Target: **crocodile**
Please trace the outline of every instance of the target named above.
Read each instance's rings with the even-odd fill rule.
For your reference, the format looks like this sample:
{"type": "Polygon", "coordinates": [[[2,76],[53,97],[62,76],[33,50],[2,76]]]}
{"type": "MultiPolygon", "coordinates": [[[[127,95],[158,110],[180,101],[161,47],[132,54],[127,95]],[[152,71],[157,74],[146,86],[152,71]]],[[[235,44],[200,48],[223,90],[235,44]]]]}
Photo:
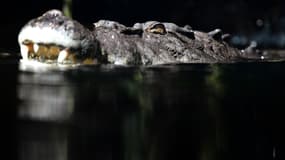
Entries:
{"type": "Polygon", "coordinates": [[[105,64],[128,65],[150,65],[169,64],[192,63],[231,63],[239,61],[245,58],[244,54],[244,50],[240,50],[230,45],[227,41],[229,34],[224,34],[220,29],[216,29],[210,32],[204,32],[192,29],[192,27],[188,25],[182,27],[175,24],[167,22],[149,21],[142,23],[136,23],[131,27],[126,26],[115,21],[105,20],[100,20],[94,24],[93,29],[88,29],[77,21],[67,17],[59,10],[54,9],[46,12],[42,15],[29,21],[21,30],[18,36],[18,41],[20,48],[22,59],[26,61],[35,61],[50,64],[105,64]]]}

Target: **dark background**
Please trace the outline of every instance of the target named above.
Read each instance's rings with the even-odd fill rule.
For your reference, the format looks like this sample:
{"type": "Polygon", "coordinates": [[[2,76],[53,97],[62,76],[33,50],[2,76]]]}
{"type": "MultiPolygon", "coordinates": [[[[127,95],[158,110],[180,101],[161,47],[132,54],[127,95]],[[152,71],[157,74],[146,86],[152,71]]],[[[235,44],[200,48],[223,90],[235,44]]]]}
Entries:
{"type": "MultiPolygon", "coordinates": [[[[237,45],[246,46],[252,40],[258,41],[261,47],[274,48],[284,48],[285,44],[285,15],[282,9],[285,2],[281,0],[262,1],[252,0],[237,0],[233,1],[219,0],[162,0],[158,1],[150,0],[106,0],[102,1],[86,0],[73,0],[73,18],[91,28],[93,22],[103,19],[118,21],[126,25],[131,25],[137,22],[141,22],[149,20],[153,20],[173,22],[179,25],[189,24],[196,30],[210,31],[216,28],[221,28],[225,32],[231,33],[235,37],[233,43],[237,45]]],[[[1,36],[0,47],[0,52],[13,52],[17,53],[19,51],[17,43],[17,36],[22,26],[29,20],[40,15],[46,11],[53,8],[62,9],[62,0],[25,0],[23,1],[5,1],[1,6],[0,13],[1,23],[0,32],[1,36]]]]}
{"type": "MultiPolygon", "coordinates": [[[[263,47],[284,48],[285,16],[283,7],[285,2],[280,0],[263,1],[243,0],[230,1],[220,0],[213,1],[209,0],[189,1],[191,0],[159,1],[147,0],[141,1],[119,0],[91,1],[74,0],[73,11],[73,17],[83,24],[90,27],[92,23],[102,19],[115,20],[127,25],[131,25],[136,22],[141,22],[149,20],[167,21],[174,22],[180,25],[190,24],[194,29],[208,31],[218,28],[230,33],[236,38],[235,44],[247,45],[250,40],[258,40],[263,47]],[[263,24],[255,25],[259,18],[263,24]]],[[[229,153],[239,159],[255,159],[263,159],[270,159],[266,155],[271,156],[273,145],[276,149],[277,155],[284,155],[284,138],[282,133],[283,115],[282,108],[284,104],[283,97],[284,85],[283,63],[269,65],[264,66],[260,68],[260,64],[251,64],[243,66],[235,66],[227,71],[221,70],[228,74],[219,83],[227,86],[228,90],[225,94],[228,98],[223,101],[224,107],[222,111],[227,119],[225,123],[229,136],[229,153]]],[[[40,15],[46,11],[53,8],[62,9],[62,4],[60,0],[36,0],[14,1],[10,0],[1,2],[0,17],[0,52],[18,53],[17,36],[21,28],[27,21],[40,15]]],[[[17,139],[15,135],[18,123],[16,117],[18,100],[17,96],[18,72],[18,66],[16,62],[6,64],[6,62],[0,67],[1,81],[0,89],[2,94],[0,104],[2,108],[1,125],[2,146],[6,149],[3,157],[10,157],[17,158],[17,139]]],[[[177,105],[181,104],[187,107],[188,93],[193,92],[193,96],[200,97],[196,99],[196,108],[203,111],[200,102],[206,102],[205,91],[201,90],[200,85],[205,82],[198,79],[204,74],[199,70],[194,70],[197,74],[181,72],[181,76],[173,75],[181,79],[172,81],[162,81],[175,90],[168,90],[170,97],[177,98],[177,105]],[[182,86],[177,87],[183,79],[185,84],[193,85],[195,89],[182,86]]],[[[85,95],[91,96],[88,102],[93,102],[93,94],[89,94],[90,84],[96,84],[92,91],[97,93],[96,86],[100,87],[104,84],[117,84],[121,78],[112,76],[108,82],[103,78],[97,80],[97,74],[90,76],[99,83],[89,82],[89,71],[85,77],[75,73],[75,77],[82,77],[87,79],[81,83],[85,88],[78,87],[83,99],[85,95]]],[[[84,153],[84,144],[76,148],[76,143],[82,140],[75,136],[73,143],[75,147],[70,149],[74,149],[76,154],[84,153]]],[[[163,98],[157,98],[157,105],[164,104],[163,98]]],[[[184,114],[186,118],[188,112],[181,109],[176,112],[184,114]]],[[[184,133],[182,125],[177,128],[186,136],[189,132],[184,133]]],[[[83,131],[75,128],[73,133],[78,134],[83,131]]],[[[186,142],[196,138],[195,134],[189,137],[186,142]]],[[[172,78],[157,77],[157,81],[163,79],[168,80],[172,78]]],[[[90,117],[98,117],[91,115],[98,112],[87,112],[90,117]]],[[[201,132],[207,136],[213,134],[207,131],[201,132]]],[[[178,135],[180,142],[184,141],[183,136],[178,135]]],[[[159,88],[154,87],[153,89],[162,93],[159,88]]],[[[148,94],[154,91],[146,88],[148,94]]],[[[173,138],[169,141],[174,143],[177,139],[173,138]]],[[[204,115],[206,110],[196,116],[204,115]]],[[[85,98],[76,105],[80,106],[80,102],[85,102],[85,98]]],[[[204,89],[213,89],[204,85],[204,89]]],[[[219,94],[213,93],[213,99],[219,94]]],[[[212,119],[201,124],[208,124],[212,119]]],[[[123,96],[119,91],[114,93],[123,96]]],[[[201,127],[197,123],[194,127],[201,127]]],[[[93,138],[92,131],[89,136],[93,138]]],[[[89,143],[86,148],[91,148],[89,143]]],[[[193,132],[198,134],[200,130],[193,132]]],[[[191,122],[196,123],[194,118],[191,122]]],[[[164,75],[169,75],[167,71],[164,75]]],[[[105,99],[108,103],[110,99],[105,99]]],[[[196,151],[191,149],[191,153],[196,151]]],[[[38,133],[34,132],[31,136],[38,133]]],[[[165,89],[169,89],[161,85],[165,89]]],[[[210,130],[210,127],[205,127],[210,130]]]]}

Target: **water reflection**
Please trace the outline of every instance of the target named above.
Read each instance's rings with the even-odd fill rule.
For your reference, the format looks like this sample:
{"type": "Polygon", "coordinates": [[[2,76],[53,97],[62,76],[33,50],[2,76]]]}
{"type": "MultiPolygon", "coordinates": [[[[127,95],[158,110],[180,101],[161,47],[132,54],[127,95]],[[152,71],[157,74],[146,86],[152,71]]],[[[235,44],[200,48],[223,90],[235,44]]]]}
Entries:
{"type": "Polygon", "coordinates": [[[74,107],[74,103],[73,86],[70,84],[68,82],[62,74],[50,72],[44,73],[20,73],[18,79],[20,84],[18,88],[18,97],[21,101],[19,106],[18,115],[21,117],[40,120],[46,120],[63,121],[68,119],[71,115],[74,107]]]}
{"type": "Polygon", "coordinates": [[[64,71],[57,71],[42,73],[21,72],[18,77],[18,98],[22,101],[18,107],[19,129],[19,159],[98,159],[102,160],[117,159],[131,160],[136,159],[160,160],[181,158],[202,160],[243,159],[280,159],[283,155],[282,145],[284,141],[281,123],[284,119],[282,110],[284,94],[283,84],[285,79],[283,72],[284,63],[259,63],[241,64],[215,65],[184,65],[143,68],[137,67],[90,66],[64,71]]]}
{"type": "Polygon", "coordinates": [[[18,108],[18,116],[22,121],[18,129],[19,142],[18,153],[19,159],[24,160],[66,160],[68,159],[68,130],[64,124],[70,120],[74,107],[74,95],[73,86],[66,79],[63,74],[59,73],[60,72],[47,71],[42,73],[21,72],[18,76],[18,97],[20,101],[18,108]]]}

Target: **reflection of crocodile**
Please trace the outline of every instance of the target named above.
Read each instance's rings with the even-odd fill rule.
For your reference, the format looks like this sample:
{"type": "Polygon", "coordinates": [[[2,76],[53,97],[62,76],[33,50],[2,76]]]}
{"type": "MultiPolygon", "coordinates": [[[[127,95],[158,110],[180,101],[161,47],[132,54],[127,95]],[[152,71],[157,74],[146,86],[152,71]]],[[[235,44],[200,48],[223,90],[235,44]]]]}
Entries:
{"type": "Polygon", "coordinates": [[[19,34],[18,40],[21,48],[21,55],[24,60],[34,60],[46,63],[67,64],[84,63],[82,64],[104,63],[108,63],[126,65],[151,65],[160,64],[183,63],[225,63],[234,62],[242,58],[242,52],[230,46],[225,42],[226,34],[222,34],[221,30],[217,29],[208,33],[192,30],[190,26],[180,27],[172,23],[162,23],[154,21],[150,21],[145,23],[137,23],[132,27],[128,27],[113,21],[101,20],[94,24],[94,30],[90,31],[77,22],[66,17],[59,10],[51,10],[39,17],[30,21],[24,26],[19,34]]]}

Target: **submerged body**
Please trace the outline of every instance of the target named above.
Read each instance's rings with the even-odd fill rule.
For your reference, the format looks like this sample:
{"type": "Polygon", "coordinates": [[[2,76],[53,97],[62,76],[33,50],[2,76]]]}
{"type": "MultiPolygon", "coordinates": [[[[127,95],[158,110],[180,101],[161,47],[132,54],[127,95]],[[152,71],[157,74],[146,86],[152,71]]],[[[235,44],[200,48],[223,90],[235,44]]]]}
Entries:
{"type": "Polygon", "coordinates": [[[132,27],[128,27],[113,21],[101,20],[94,24],[93,32],[89,30],[76,21],[65,17],[59,10],[51,10],[39,17],[30,21],[24,26],[19,34],[18,40],[20,45],[22,58],[28,61],[38,61],[43,63],[62,64],[85,64],[108,63],[122,65],[148,65],[186,63],[229,63],[237,61],[242,58],[242,52],[226,43],[220,30],[208,33],[192,30],[190,26],[180,27],[172,23],[163,23],[154,21],[150,21],[145,23],[137,23],[132,27]]]}

